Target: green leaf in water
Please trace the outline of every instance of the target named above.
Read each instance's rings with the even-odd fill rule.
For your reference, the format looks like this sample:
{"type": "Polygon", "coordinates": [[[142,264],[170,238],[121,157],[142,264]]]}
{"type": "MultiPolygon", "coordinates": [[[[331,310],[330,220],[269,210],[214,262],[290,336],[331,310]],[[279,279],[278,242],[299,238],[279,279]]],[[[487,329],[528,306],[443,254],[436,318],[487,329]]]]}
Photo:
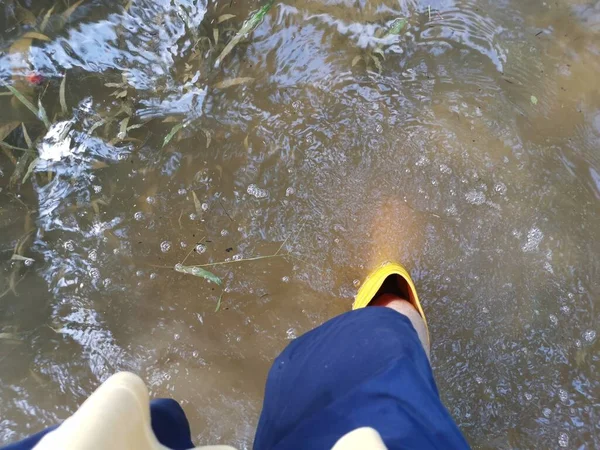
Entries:
{"type": "MultiPolygon", "coordinates": [[[[40,110],[33,105],[22,93],[12,86],[6,83],[2,80],[0,80],[0,84],[7,88],[21,103],[25,106],[37,117],[45,124],[46,128],[50,128],[50,124],[44,110],[42,115],[40,110]]],[[[41,105],[41,101],[38,101],[38,104],[41,105]]]]}
{"type": "Polygon", "coordinates": [[[530,100],[533,105],[537,105],[538,101],[537,97],[533,95],[532,95],[530,99],[530,100]]]}
{"type": "Polygon", "coordinates": [[[267,3],[249,17],[243,24],[238,32],[226,46],[216,60],[215,64],[215,68],[218,67],[223,60],[243,38],[256,29],[271,8],[275,0],[267,0],[267,3]]]}
{"type": "Polygon", "coordinates": [[[223,296],[223,292],[222,292],[219,297],[218,300],[215,310],[215,312],[218,312],[220,308],[221,304],[221,301],[223,296]]]}
{"type": "Polygon", "coordinates": [[[184,125],[183,123],[179,123],[174,126],[173,127],[169,133],[165,136],[162,147],[164,148],[184,125]]]}
{"type": "Polygon", "coordinates": [[[194,266],[184,266],[178,263],[175,267],[175,271],[186,274],[188,274],[202,278],[220,285],[222,284],[222,280],[214,274],[200,267],[194,266]]]}

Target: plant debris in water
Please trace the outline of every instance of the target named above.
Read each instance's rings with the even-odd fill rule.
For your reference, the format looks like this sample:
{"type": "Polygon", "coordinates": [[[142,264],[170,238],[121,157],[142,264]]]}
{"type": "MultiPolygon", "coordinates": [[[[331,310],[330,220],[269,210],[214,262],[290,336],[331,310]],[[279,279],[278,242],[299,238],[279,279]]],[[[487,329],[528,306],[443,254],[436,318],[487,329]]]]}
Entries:
{"type": "Polygon", "coordinates": [[[198,277],[202,278],[220,285],[222,284],[222,280],[216,275],[200,267],[194,266],[185,266],[180,264],[176,264],[174,268],[177,272],[188,274],[198,277]]]}
{"type": "Polygon", "coordinates": [[[254,31],[262,21],[264,17],[270,10],[275,0],[268,0],[266,4],[257,11],[252,14],[244,23],[238,32],[226,46],[216,60],[215,64],[215,68],[218,67],[223,60],[233,49],[238,43],[250,33],[254,31]]]}

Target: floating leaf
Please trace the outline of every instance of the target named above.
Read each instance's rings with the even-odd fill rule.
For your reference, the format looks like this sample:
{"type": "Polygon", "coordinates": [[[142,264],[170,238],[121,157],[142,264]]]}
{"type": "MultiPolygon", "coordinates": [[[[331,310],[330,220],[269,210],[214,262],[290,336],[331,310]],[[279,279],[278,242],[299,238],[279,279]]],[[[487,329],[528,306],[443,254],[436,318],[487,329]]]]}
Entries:
{"type": "Polygon", "coordinates": [[[264,17],[272,7],[274,0],[267,0],[267,3],[257,11],[252,14],[243,24],[238,32],[226,46],[216,60],[215,67],[218,67],[222,61],[233,49],[241,40],[258,27],[262,21],[264,17]]]}
{"type": "Polygon", "coordinates": [[[213,36],[215,44],[216,45],[218,44],[219,36],[219,31],[217,27],[213,28],[213,36]]]}
{"type": "Polygon", "coordinates": [[[114,88],[120,88],[124,87],[122,83],[105,83],[104,86],[114,88]]]}
{"type": "Polygon", "coordinates": [[[223,89],[238,85],[249,83],[255,81],[255,78],[249,77],[237,77],[239,78],[227,79],[222,81],[215,84],[214,87],[215,88],[219,89],[223,89]]]}
{"type": "Polygon", "coordinates": [[[169,133],[165,136],[162,147],[165,147],[171,140],[180,129],[184,127],[183,123],[179,123],[174,126],[169,133]]]}
{"type": "Polygon", "coordinates": [[[50,41],[51,39],[47,36],[41,33],[33,31],[32,31],[25,33],[22,37],[22,38],[29,39],[35,39],[45,41],[50,41]]]}
{"type": "Polygon", "coordinates": [[[25,183],[31,175],[35,169],[40,160],[40,158],[35,158],[29,165],[29,166],[23,178],[22,183],[25,183]]]}
{"type": "Polygon", "coordinates": [[[40,26],[40,30],[43,32],[45,29],[53,12],[56,5],[53,5],[45,14],[40,26]]]}
{"type": "Polygon", "coordinates": [[[35,262],[33,258],[25,257],[21,255],[17,254],[13,254],[11,258],[11,260],[22,261],[26,262],[27,261],[35,262]]]}
{"type": "Polygon", "coordinates": [[[362,58],[362,56],[358,55],[359,56],[355,56],[352,61],[352,67],[356,66],[357,63],[358,65],[358,63],[362,58]]]}
{"type": "Polygon", "coordinates": [[[532,95],[530,99],[530,100],[533,105],[537,105],[538,104],[538,100],[536,96],[532,95]]]}
{"type": "Polygon", "coordinates": [[[62,13],[62,17],[65,21],[69,19],[70,17],[83,1],[84,0],[79,0],[62,13]]]}
{"type": "Polygon", "coordinates": [[[141,128],[142,126],[146,125],[147,122],[142,122],[144,123],[135,124],[127,127],[127,131],[129,131],[135,129],[141,128]]]}
{"type": "Polygon", "coordinates": [[[68,112],[68,110],[66,100],[66,79],[67,77],[66,72],[65,74],[62,81],[61,82],[59,90],[59,98],[62,112],[65,116],[68,112]]]}
{"type": "Polygon", "coordinates": [[[184,266],[178,263],[175,267],[176,271],[181,273],[188,274],[202,278],[220,285],[222,284],[222,280],[214,274],[200,267],[194,266],[184,266]]]}

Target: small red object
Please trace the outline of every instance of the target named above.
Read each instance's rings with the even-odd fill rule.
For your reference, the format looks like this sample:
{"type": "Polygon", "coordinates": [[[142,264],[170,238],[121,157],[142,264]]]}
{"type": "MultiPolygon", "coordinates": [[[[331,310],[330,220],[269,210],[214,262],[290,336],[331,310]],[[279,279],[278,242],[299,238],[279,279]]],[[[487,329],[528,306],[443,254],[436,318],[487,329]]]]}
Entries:
{"type": "Polygon", "coordinates": [[[44,80],[44,79],[43,75],[36,73],[29,73],[26,77],[27,81],[32,84],[36,85],[40,85],[44,80]]]}

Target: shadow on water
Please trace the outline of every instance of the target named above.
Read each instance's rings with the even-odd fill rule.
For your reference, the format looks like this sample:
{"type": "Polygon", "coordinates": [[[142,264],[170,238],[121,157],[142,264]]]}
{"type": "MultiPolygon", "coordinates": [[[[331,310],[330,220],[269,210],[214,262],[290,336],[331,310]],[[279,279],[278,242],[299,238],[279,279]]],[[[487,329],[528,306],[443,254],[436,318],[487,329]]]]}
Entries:
{"type": "Polygon", "coordinates": [[[258,27],[215,67],[216,59],[259,2],[86,1],[80,2],[4,2],[0,77],[48,115],[48,128],[5,87],[0,98],[0,223],[1,231],[0,324],[0,442],[9,442],[66,418],[110,374],[123,369],[141,374],[155,396],[171,396],[184,403],[198,444],[225,443],[244,448],[251,446],[270,360],[293,338],[349,308],[360,281],[375,263],[398,258],[412,270],[431,324],[433,367],[444,402],[474,448],[599,447],[598,333],[600,180],[600,93],[598,89],[600,10],[595,2],[568,0],[535,5],[518,1],[277,2],[258,27]],[[206,267],[223,280],[223,286],[172,269],[181,261],[188,265],[224,264],[206,267]],[[398,16],[408,20],[400,35],[384,34],[398,16]]]}

